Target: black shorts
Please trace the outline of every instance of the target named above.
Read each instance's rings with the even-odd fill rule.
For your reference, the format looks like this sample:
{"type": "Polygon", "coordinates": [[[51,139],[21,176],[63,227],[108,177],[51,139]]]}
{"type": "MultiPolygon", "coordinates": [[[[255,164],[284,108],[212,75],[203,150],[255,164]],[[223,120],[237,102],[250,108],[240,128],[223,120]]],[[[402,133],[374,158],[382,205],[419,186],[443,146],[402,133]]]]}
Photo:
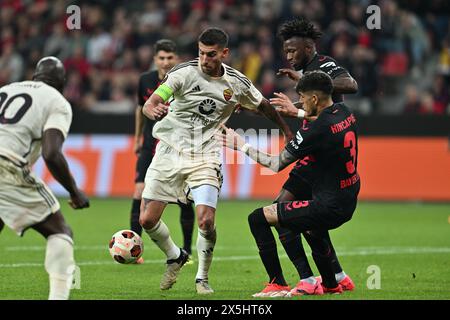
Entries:
{"type": "Polygon", "coordinates": [[[140,153],[139,154],[138,159],[136,165],[136,170],[135,183],[140,183],[145,181],[146,172],[152,161],[154,153],[154,150],[151,148],[142,148],[140,153]]]}
{"type": "Polygon", "coordinates": [[[307,181],[300,177],[296,175],[290,174],[289,177],[284,184],[282,188],[288,191],[292,194],[293,194],[296,200],[308,200],[312,199],[312,190],[310,185],[307,181]]]}
{"type": "Polygon", "coordinates": [[[329,230],[334,229],[351,219],[353,212],[352,210],[348,210],[342,211],[348,213],[340,213],[321,205],[313,200],[308,201],[294,201],[282,202],[277,204],[277,212],[279,224],[281,227],[289,229],[296,233],[300,233],[311,230],[329,230]]]}

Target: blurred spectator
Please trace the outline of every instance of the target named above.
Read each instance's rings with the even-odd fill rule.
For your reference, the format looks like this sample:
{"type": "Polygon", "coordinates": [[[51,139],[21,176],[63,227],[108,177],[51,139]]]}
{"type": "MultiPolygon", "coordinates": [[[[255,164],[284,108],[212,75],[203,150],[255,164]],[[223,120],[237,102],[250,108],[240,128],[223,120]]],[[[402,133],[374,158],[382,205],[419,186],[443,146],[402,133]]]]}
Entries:
{"type": "Polygon", "coordinates": [[[406,101],[404,107],[405,112],[411,114],[415,114],[420,113],[422,112],[422,108],[421,101],[419,97],[419,93],[417,87],[413,85],[408,85],[406,88],[405,93],[406,101]]]}
{"type": "Polygon", "coordinates": [[[441,75],[436,75],[434,79],[431,91],[433,95],[433,113],[439,114],[443,114],[445,113],[450,102],[449,83],[446,83],[445,78],[441,75]]]}
{"type": "Polygon", "coordinates": [[[83,48],[79,46],[79,47],[74,48],[73,54],[70,57],[63,61],[67,73],[78,73],[85,81],[88,76],[91,66],[87,59],[85,57],[83,48]]]}
{"type": "Polygon", "coordinates": [[[2,54],[0,57],[0,86],[13,82],[19,81],[22,77],[23,70],[24,64],[22,57],[16,52],[12,43],[8,43],[4,45],[2,54]]]}

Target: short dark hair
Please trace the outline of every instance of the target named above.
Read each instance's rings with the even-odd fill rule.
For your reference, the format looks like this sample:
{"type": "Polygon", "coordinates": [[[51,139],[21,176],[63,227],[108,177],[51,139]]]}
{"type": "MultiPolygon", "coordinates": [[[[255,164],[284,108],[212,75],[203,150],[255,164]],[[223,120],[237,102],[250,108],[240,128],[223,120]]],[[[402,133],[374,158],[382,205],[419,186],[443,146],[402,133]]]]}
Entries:
{"type": "Polygon", "coordinates": [[[286,22],[281,25],[278,31],[278,36],[285,41],[291,38],[295,37],[308,38],[313,40],[317,40],[321,37],[322,33],[316,29],[316,27],[309,21],[305,19],[301,18],[297,18],[286,22]]]}
{"type": "Polygon", "coordinates": [[[155,54],[159,52],[159,51],[174,52],[175,54],[177,47],[176,49],[176,45],[174,41],[167,39],[160,39],[162,40],[158,40],[154,45],[154,52],[155,54]]]}
{"type": "Polygon", "coordinates": [[[220,48],[224,48],[228,46],[228,37],[227,33],[223,30],[222,29],[213,27],[214,28],[209,28],[203,31],[198,38],[198,42],[200,42],[206,45],[210,46],[215,45],[219,45],[220,48]]]}
{"type": "Polygon", "coordinates": [[[332,80],[330,76],[324,72],[319,70],[314,70],[316,71],[307,72],[301,77],[296,86],[296,90],[298,93],[303,92],[314,91],[318,91],[322,92],[327,95],[331,95],[333,88],[332,80]]]}

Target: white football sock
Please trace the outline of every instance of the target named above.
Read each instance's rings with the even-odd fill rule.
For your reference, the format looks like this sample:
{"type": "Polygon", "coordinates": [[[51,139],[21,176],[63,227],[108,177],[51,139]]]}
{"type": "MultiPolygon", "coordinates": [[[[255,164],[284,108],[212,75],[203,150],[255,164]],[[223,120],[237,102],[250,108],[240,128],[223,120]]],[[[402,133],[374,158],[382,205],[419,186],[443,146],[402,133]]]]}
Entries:
{"type": "Polygon", "coordinates": [[[51,235],[47,238],[47,243],[45,261],[45,268],[49,276],[50,289],[49,296],[49,300],[67,300],[70,294],[75,266],[73,250],[73,240],[66,234],[59,233],[51,235]]]}
{"type": "Polygon", "coordinates": [[[195,279],[204,279],[204,280],[208,279],[208,273],[210,266],[212,262],[213,254],[213,250],[215,245],[216,239],[216,228],[209,235],[206,231],[198,229],[197,245],[198,261],[198,271],[195,279]]]}
{"type": "Polygon", "coordinates": [[[169,230],[165,223],[161,219],[153,228],[149,230],[145,230],[150,237],[156,244],[166,255],[168,260],[177,259],[180,254],[180,250],[173,241],[170,236],[169,230]]]}
{"type": "Polygon", "coordinates": [[[339,273],[336,273],[335,275],[336,281],[339,283],[341,281],[346,277],[346,275],[344,271],[343,271],[339,273]]]}

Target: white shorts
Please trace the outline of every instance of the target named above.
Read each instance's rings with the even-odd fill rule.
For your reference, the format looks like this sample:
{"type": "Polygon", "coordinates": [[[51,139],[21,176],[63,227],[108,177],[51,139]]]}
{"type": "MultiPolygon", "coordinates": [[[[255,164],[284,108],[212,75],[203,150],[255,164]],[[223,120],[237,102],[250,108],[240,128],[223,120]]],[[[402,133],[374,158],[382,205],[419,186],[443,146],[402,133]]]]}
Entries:
{"type": "Polygon", "coordinates": [[[160,140],[157,146],[154,158],[146,173],[145,182],[145,186],[142,197],[146,199],[174,203],[180,202],[185,203],[189,200],[193,200],[190,190],[202,185],[210,185],[220,190],[222,182],[221,163],[219,157],[209,157],[211,158],[199,157],[195,158],[177,151],[160,140]]]}
{"type": "Polygon", "coordinates": [[[59,202],[47,186],[30,171],[28,167],[21,167],[0,156],[0,219],[21,237],[26,229],[42,221],[51,214],[57,212],[60,208],[59,202]]]}

